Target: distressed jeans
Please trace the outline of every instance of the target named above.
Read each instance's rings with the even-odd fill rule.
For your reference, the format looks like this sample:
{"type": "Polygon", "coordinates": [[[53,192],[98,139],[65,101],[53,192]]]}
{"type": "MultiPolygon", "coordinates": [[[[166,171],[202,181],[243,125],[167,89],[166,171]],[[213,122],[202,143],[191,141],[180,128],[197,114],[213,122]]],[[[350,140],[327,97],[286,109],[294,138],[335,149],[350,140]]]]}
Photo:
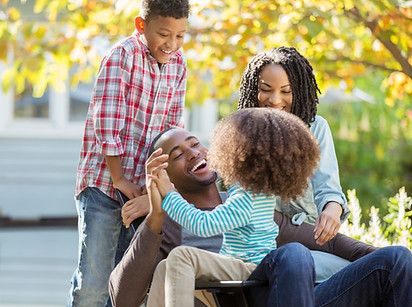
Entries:
{"type": "Polygon", "coordinates": [[[121,206],[119,202],[110,198],[97,188],[87,188],[81,193],[76,201],[76,205],[78,213],[79,250],[77,267],[73,275],[71,283],[71,287],[68,299],[67,306],[81,306],[88,307],[111,306],[108,289],[108,283],[110,274],[114,267],[121,259],[133,235],[131,228],[127,229],[123,227],[121,215],[121,206]]]}

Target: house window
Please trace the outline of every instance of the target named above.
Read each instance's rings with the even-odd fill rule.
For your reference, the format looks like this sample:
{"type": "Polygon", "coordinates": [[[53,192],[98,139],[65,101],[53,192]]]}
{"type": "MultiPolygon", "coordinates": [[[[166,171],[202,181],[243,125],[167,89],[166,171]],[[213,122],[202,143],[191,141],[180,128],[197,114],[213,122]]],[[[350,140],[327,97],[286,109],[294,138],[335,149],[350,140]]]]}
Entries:
{"type": "Polygon", "coordinates": [[[31,85],[27,83],[24,91],[20,94],[15,94],[14,97],[15,106],[14,107],[14,118],[19,119],[27,119],[31,118],[44,119],[48,119],[50,111],[49,104],[49,90],[46,90],[42,97],[36,98],[32,96],[33,89],[31,85]]]}
{"type": "Polygon", "coordinates": [[[79,122],[83,122],[85,121],[92,92],[93,88],[93,83],[79,83],[75,89],[70,89],[70,98],[69,117],[69,121],[79,122]]]}

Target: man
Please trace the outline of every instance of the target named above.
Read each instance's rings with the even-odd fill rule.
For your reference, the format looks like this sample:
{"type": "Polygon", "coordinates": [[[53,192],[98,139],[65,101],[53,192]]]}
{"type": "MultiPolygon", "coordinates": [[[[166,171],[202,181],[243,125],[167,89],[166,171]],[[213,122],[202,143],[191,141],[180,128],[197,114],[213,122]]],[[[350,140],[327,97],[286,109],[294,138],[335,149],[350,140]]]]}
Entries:
{"type": "MultiPolygon", "coordinates": [[[[165,213],[157,214],[150,212],[134,236],[122,260],[112,273],[110,279],[110,294],[114,306],[139,306],[144,300],[152,278],[152,274],[158,262],[167,257],[170,250],[179,245],[188,245],[218,252],[221,244],[221,237],[204,238],[196,237],[171,220],[165,213]]],[[[153,141],[150,153],[161,147],[163,153],[169,154],[167,172],[175,187],[188,202],[204,210],[210,210],[222,203],[222,197],[217,188],[216,184],[217,174],[209,169],[206,156],[207,150],[194,135],[184,129],[172,128],[161,133],[153,141]]],[[[299,226],[292,225],[291,220],[279,212],[275,212],[275,221],[279,227],[279,235],[276,240],[279,247],[290,242],[300,242],[310,249],[333,253],[351,261],[355,260],[376,249],[375,248],[340,234],[322,246],[318,245],[313,237],[313,226],[306,224],[299,226]]],[[[134,218],[133,214],[135,209],[131,200],[123,209],[123,219],[128,227],[134,218]]]]}

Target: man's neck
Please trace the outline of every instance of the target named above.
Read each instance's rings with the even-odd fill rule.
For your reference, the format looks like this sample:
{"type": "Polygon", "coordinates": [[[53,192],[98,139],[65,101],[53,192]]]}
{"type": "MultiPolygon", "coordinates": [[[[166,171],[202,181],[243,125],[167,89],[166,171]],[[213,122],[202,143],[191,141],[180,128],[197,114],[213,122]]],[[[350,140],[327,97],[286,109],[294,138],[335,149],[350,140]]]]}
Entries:
{"type": "Polygon", "coordinates": [[[217,206],[221,204],[222,202],[219,192],[215,184],[212,184],[207,186],[199,188],[195,191],[185,192],[181,193],[182,197],[187,201],[192,204],[199,208],[203,208],[207,207],[212,208],[217,206]]]}

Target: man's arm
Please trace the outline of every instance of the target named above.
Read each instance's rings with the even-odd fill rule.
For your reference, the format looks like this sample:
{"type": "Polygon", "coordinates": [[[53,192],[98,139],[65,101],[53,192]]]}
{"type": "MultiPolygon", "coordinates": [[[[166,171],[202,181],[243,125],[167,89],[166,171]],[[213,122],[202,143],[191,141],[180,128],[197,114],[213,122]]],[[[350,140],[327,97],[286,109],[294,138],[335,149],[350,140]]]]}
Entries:
{"type": "Polygon", "coordinates": [[[130,306],[135,307],[140,305],[145,299],[152,277],[153,272],[157,263],[157,256],[159,251],[163,236],[162,234],[153,232],[148,226],[145,221],[136,233],[122,259],[111,274],[109,284],[110,295],[113,306],[120,306],[125,307],[130,306]]]}
{"type": "MultiPolygon", "coordinates": [[[[142,226],[138,229],[122,259],[111,274],[109,284],[109,290],[113,306],[139,306],[144,300],[152,278],[152,275],[156,265],[161,243],[163,238],[162,229],[165,217],[165,213],[161,208],[161,196],[153,180],[147,179],[146,184],[148,189],[148,193],[150,205],[150,211],[142,226]]],[[[146,163],[146,170],[148,174],[154,163],[146,163]]]]}
{"type": "Polygon", "coordinates": [[[324,251],[341,257],[350,261],[353,261],[364,256],[370,252],[377,248],[359,241],[342,234],[338,233],[333,239],[322,245],[317,244],[313,236],[313,232],[314,226],[303,222],[300,226],[293,225],[290,218],[280,212],[275,211],[274,219],[279,228],[279,234],[276,240],[279,247],[291,242],[298,242],[304,245],[311,250],[324,251]]]}

